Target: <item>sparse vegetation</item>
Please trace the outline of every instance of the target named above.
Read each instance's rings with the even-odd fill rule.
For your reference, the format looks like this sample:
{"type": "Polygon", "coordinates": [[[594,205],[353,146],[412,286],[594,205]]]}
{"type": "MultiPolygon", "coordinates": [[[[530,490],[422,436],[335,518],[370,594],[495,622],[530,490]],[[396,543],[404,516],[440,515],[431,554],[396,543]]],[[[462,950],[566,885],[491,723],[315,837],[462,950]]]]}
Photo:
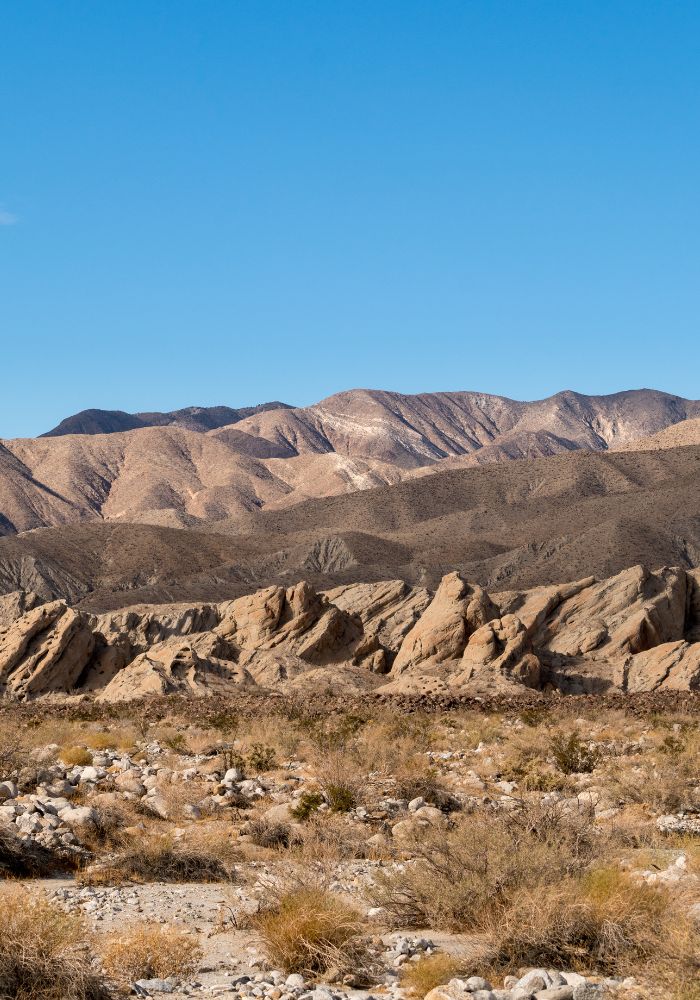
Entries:
{"type": "MultiPolygon", "coordinates": [[[[698,726],[694,716],[658,712],[657,716],[565,700],[531,710],[416,712],[397,718],[392,710],[356,711],[338,703],[279,703],[250,713],[219,706],[236,741],[222,745],[204,709],[170,700],[132,709],[129,717],[103,718],[98,707],[68,708],[63,718],[44,718],[42,706],[18,707],[34,724],[21,724],[21,752],[1,755],[20,796],[54,780],[72,808],[89,806],[83,822],[70,825],[75,841],[61,854],[0,828],[0,875],[26,878],[52,871],[68,857],[80,858],[79,883],[98,889],[135,883],[124,891],[148,892],[152,882],[226,882],[236,875],[236,891],[221,890],[228,929],[252,922],[272,964],[313,977],[371,976],[376,960],[352,896],[381,907],[376,929],[464,934],[479,944],[465,959],[441,952],[403,964],[400,981],[417,999],[455,975],[483,975],[492,981],[526,966],[565,967],[602,975],[633,975],[640,983],[657,985],[665,998],[692,999],[699,944],[689,913],[700,898],[693,876],[700,874],[698,835],[657,825],[660,814],[685,812],[692,823],[698,803],[698,726]],[[236,902],[255,878],[269,887],[254,918],[236,902]],[[107,773],[96,782],[69,774],[74,759],[93,760],[107,773]],[[277,803],[287,805],[294,823],[264,818],[277,803]],[[406,804],[417,797],[443,811],[424,810],[406,804]],[[130,737],[137,741],[129,750],[114,751],[130,737]],[[361,865],[369,859],[382,859],[380,868],[361,865]],[[348,861],[358,878],[346,881],[348,861]],[[678,862],[678,878],[664,879],[678,862]]],[[[105,970],[120,983],[152,972],[155,953],[164,961],[159,975],[188,974],[186,941],[170,961],[154,925],[132,925],[105,941],[105,970]]],[[[4,736],[17,748],[17,720],[5,724],[0,711],[0,750],[4,736]]],[[[91,968],[96,990],[109,990],[91,968]]],[[[80,938],[94,946],[83,923],[80,938]]]]}
{"type": "Polygon", "coordinates": [[[200,850],[196,851],[174,845],[168,837],[142,838],[137,844],[114,855],[106,863],[91,866],[79,874],[82,881],[87,884],[118,884],[126,880],[141,882],[207,882],[230,881],[231,873],[214,854],[200,850]]]}
{"type": "Polygon", "coordinates": [[[87,766],[93,764],[93,755],[86,747],[76,746],[63,746],[59,752],[59,758],[66,766],[87,766]]]}
{"type": "Polygon", "coordinates": [[[0,997],[21,1000],[110,1000],[115,994],[103,977],[92,968],[86,945],[89,939],[87,928],[79,916],[66,914],[48,901],[40,894],[31,894],[20,886],[7,885],[0,887],[0,911],[2,915],[2,929],[0,933],[0,997]]]}
{"type": "Polygon", "coordinates": [[[260,935],[270,960],[288,973],[296,972],[313,977],[333,969],[340,975],[345,971],[361,972],[367,961],[367,947],[363,935],[363,922],[361,914],[338,897],[318,886],[285,890],[276,898],[270,900],[252,922],[260,935]]]}
{"type": "Polygon", "coordinates": [[[410,991],[410,994],[422,1000],[431,990],[465,973],[465,966],[464,961],[452,955],[443,952],[439,952],[428,956],[421,957],[418,961],[405,964],[401,970],[401,985],[410,991]]]}
{"type": "Polygon", "coordinates": [[[111,936],[102,942],[100,950],[105,971],[118,982],[127,986],[139,979],[167,978],[173,976],[186,976],[193,973],[197,968],[202,956],[202,949],[195,934],[181,928],[146,922],[127,927],[120,934],[111,936]]]}

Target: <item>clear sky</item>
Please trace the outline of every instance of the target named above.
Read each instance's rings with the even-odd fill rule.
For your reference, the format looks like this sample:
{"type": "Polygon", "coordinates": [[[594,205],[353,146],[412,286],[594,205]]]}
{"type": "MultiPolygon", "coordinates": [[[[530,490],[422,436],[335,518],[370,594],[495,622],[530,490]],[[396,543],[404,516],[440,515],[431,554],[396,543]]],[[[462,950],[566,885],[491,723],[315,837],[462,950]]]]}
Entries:
{"type": "Polygon", "coordinates": [[[0,436],[34,435],[81,408],[168,409],[190,404],[242,405],[277,398],[304,405],[343,388],[366,386],[408,391],[472,389],[539,399],[564,387],[599,393],[646,385],[700,398],[700,3],[675,0],[246,0],[25,0],[0,4],[0,436]]]}

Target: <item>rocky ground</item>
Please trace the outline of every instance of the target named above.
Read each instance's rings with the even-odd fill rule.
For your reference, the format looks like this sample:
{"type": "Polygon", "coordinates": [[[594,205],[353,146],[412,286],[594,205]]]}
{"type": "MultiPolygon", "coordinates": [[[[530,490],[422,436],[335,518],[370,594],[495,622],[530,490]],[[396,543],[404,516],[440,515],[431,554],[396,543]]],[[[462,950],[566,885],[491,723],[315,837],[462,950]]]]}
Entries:
{"type": "Polygon", "coordinates": [[[634,912],[616,916],[624,938],[624,921],[664,920],[659,905],[691,930],[700,919],[700,781],[697,716],[662,709],[637,715],[559,699],[498,713],[458,710],[402,716],[377,706],[362,716],[330,702],[324,711],[290,701],[256,713],[237,711],[235,701],[202,710],[199,703],[160,702],[154,721],[142,707],[125,707],[120,718],[57,718],[49,706],[0,714],[0,870],[21,877],[31,894],[41,893],[64,913],[80,914],[96,967],[116,939],[135,952],[139,928],[164,927],[166,938],[182,929],[197,958],[184,968],[176,954],[153,976],[154,962],[131,965],[120,987],[139,995],[268,997],[272,1000],[322,1000],[346,994],[358,999],[372,995],[457,1000],[463,995],[486,1000],[582,1000],[603,995],[692,997],[684,977],[697,975],[698,952],[685,949],[675,984],[664,961],[658,968],[645,942],[618,944],[610,955],[605,941],[560,948],[569,960],[556,963],[542,945],[504,945],[488,914],[490,894],[512,880],[518,899],[504,899],[501,921],[521,912],[522,894],[537,884],[532,911],[557,881],[584,895],[602,871],[607,895],[634,912]],[[320,906],[333,899],[352,909],[363,951],[299,972],[292,959],[282,962],[259,918],[312,884],[320,906]],[[487,870],[468,871],[483,838],[494,840],[490,865],[502,872],[494,884],[487,870]],[[545,867],[565,849],[565,864],[542,874],[526,866],[528,852],[541,850],[545,867]],[[571,849],[571,832],[594,844],[584,858],[571,849]],[[426,869],[428,884],[409,881],[444,852],[444,868],[426,869]],[[449,895],[468,891],[466,911],[444,898],[444,874],[449,895]]]}

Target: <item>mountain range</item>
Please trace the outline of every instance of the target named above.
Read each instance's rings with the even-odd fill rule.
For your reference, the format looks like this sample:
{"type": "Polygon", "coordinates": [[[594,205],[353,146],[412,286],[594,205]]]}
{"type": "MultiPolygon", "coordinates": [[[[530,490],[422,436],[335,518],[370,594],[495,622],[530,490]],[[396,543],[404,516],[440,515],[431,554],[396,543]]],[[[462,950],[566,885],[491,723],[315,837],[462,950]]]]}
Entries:
{"type": "Polygon", "coordinates": [[[537,402],[521,402],[479,393],[464,392],[405,395],[382,391],[352,390],[300,409],[273,402],[244,410],[193,407],[165,414],[121,414],[116,411],[83,411],[39,438],[0,441],[0,535],[84,521],[137,522],[173,527],[210,526],[233,519],[245,525],[257,511],[286,509],[307,499],[349,493],[397,483],[440,471],[522,459],[533,459],[582,450],[598,452],[632,448],[666,446],[662,435],[671,433],[673,444],[700,442],[700,402],[646,389],[607,396],[587,396],[567,391],[537,402]]]}
{"type": "Polygon", "coordinates": [[[43,600],[62,598],[89,611],[101,612],[139,603],[224,601],[272,584],[288,587],[303,577],[317,588],[397,578],[432,591],[450,570],[494,590],[536,587],[589,576],[604,578],[635,564],[700,566],[700,403],[646,389],[593,398],[567,391],[531,404],[470,392],[409,395],[356,389],[299,409],[271,403],[220,427],[206,428],[223,408],[174,411],[172,423],[99,433],[61,434],[0,442],[0,593],[34,592],[43,600]],[[178,424],[195,414],[197,429],[178,424]]]}

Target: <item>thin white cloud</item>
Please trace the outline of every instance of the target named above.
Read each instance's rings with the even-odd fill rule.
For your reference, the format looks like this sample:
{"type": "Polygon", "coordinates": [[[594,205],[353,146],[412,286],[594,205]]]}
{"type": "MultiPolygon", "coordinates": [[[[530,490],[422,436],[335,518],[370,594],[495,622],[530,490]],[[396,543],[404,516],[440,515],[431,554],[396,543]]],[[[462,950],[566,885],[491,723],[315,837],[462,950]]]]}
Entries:
{"type": "Polygon", "coordinates": [[[12,213],[1,208],[0,209],[0,226],[10,226],[16,224],[18,221],[18,217],[12,213]]]}

